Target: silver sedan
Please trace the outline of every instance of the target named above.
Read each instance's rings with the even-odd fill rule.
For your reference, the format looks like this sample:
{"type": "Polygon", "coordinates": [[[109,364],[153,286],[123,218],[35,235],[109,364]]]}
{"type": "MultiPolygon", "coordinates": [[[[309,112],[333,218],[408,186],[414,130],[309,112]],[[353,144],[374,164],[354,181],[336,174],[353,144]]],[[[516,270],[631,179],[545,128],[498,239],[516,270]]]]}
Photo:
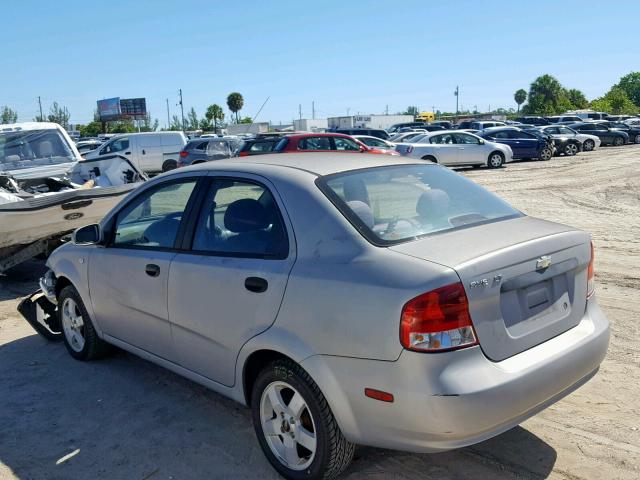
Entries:
{"type": "Polygon", "coordinates": [[[273,467],[286,478],[333,478],[351,462],[355,444],[422,452],[444,451],[483,441],[515,426],[578,388],[595,374],[608,348],[609,325],[594,296],[593,251],[589,235],[573,228],[527,216],[459,174],[435,164],[392,157],[312,154],[287,154],[206,163],[161,175],[141,186],[97,224],[77,230],[72,241],[56,250],[48,260],[49,271],[41,281],[42,292],[23,301],[20,307],[31,324],[49,336],[62,336],[68,352],[77,360],[91,360],[106,354],[114,345],[167,368],[250,407],[258,442],[273,467]]]}
{"type": "Polygon", "coordinates": [[[470,165],[476,167],[485,165],[491,168],[499,168],[513,160],[513,153],[509,145],[489,141],[469,132],[457,130],[431,132],[414,138],[407,143],[399,143],[396,147],[396,151],[405,156],[417,159],[427,160],[447,166],[465,166],[470,165]]]}

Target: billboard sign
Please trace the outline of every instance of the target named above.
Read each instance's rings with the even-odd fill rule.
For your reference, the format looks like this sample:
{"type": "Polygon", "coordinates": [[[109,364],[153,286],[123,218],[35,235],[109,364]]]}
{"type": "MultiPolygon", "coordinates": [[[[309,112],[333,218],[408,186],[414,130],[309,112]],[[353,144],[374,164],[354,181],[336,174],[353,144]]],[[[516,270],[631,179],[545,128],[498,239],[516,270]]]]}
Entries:
{"type": "Polygon", "coordinates": [[[121,115],[120,104],[120,98],[118,97],[106,99],[97,101],[98,114],[101,122],[119,119],[121,115]]]}
{"type": "Polygon", "coordinates": [[[146,98],[133,98],[131,99],[122,99],[119,101],[120,105],[121,116],[125,118],[139,119],[143,119],[147,116],[146,105],[146,98]]]}

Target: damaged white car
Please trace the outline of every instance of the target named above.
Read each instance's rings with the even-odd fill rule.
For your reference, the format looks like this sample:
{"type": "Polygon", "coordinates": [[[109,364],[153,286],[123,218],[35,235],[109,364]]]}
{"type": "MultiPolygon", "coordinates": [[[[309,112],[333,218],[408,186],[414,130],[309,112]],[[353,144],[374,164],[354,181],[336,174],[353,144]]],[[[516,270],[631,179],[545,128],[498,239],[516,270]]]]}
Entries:
{"type": "Polygon", "coordinates": [[[83,160],[65,130],[59,124],[39,122],[0,125],[0,227],[0,273],[28,259],[48,251],[57,245],[64,235],[83,225],[99,221],[119,200],[147,177],[125,158],[118,155],[105,156],[91,160],[83,160]]]}

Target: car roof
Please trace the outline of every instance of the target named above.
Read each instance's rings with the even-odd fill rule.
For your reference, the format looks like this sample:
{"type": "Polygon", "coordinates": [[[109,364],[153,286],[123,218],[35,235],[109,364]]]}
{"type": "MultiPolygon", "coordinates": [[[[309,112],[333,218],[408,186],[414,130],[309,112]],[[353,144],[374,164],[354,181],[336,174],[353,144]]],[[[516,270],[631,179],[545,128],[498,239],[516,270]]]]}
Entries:
{"type": "Polygon", "coordinates": [[[425,163],[397,156],[351,153],[312,153],[283,153],[259,155],[207,162],[170,171],[174,174],[179,174],[190,170],[229,171],[266,174],[270,171],[276,172],[291,169],[304,171],[316,176],[321,176],[353,170],[388,166],[393,165],[412,165],[425,163]]]}

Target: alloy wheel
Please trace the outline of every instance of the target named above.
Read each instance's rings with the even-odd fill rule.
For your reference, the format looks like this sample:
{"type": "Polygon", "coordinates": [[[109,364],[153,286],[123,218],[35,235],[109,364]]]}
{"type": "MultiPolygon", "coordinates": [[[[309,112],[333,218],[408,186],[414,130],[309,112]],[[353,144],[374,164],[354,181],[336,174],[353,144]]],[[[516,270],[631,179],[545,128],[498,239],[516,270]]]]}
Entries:
{"type": "Polygon", "coordinates": [[[490,158],[490,162],[492,167],[497,168],[501,166],[503,162],[503,159],[501,155],[497,153],[493,154],[492,154],[490,158]]]}
{"type": "Polygon", "coordinates": [[[298,471],[303,470],[310,466],[315,457],[317,447],[316,428],[311,412],[301,394],[294,388],[286,382],[277,381],[268,385],[263,392],[260,404],[260,420],[264,436],[269,447],[277,459],[287,468],[298,471]]]}
{"type": "Polygon", "coordinates": [[[84,323],[82,315],[76,302],[71,298],[66,298],[63,303],[61,308],[62,316],[62,326],[69,345],[75,352],[81,352],[83,349],[85,344],[84,329],[84,323]]]}
{"type": "Polygon", "coordinates": [[[635,136],[635,142],[636,144],[640,144],[640,134],[639,134],[635,136]]]}
{"type": "Polygon", "coordinates": [[[565,147],[565,154],[569,156],[573,156],[577,154],[578,153],[578,149],[576,144],[570,143],[565,147]]]}
{"type": "Polygon", "coordinates": [[[586,140],[583,145],[583,149],[586,151],[592,151],[595,147],[595,143],[592,141],[590,140],[586,140]]]}
{"type": "Polygon", "coordinates": [[[545,161],[550,160],[553,154],[550,148],[543,148],[540,154],[540,158],[545,161]]]}

